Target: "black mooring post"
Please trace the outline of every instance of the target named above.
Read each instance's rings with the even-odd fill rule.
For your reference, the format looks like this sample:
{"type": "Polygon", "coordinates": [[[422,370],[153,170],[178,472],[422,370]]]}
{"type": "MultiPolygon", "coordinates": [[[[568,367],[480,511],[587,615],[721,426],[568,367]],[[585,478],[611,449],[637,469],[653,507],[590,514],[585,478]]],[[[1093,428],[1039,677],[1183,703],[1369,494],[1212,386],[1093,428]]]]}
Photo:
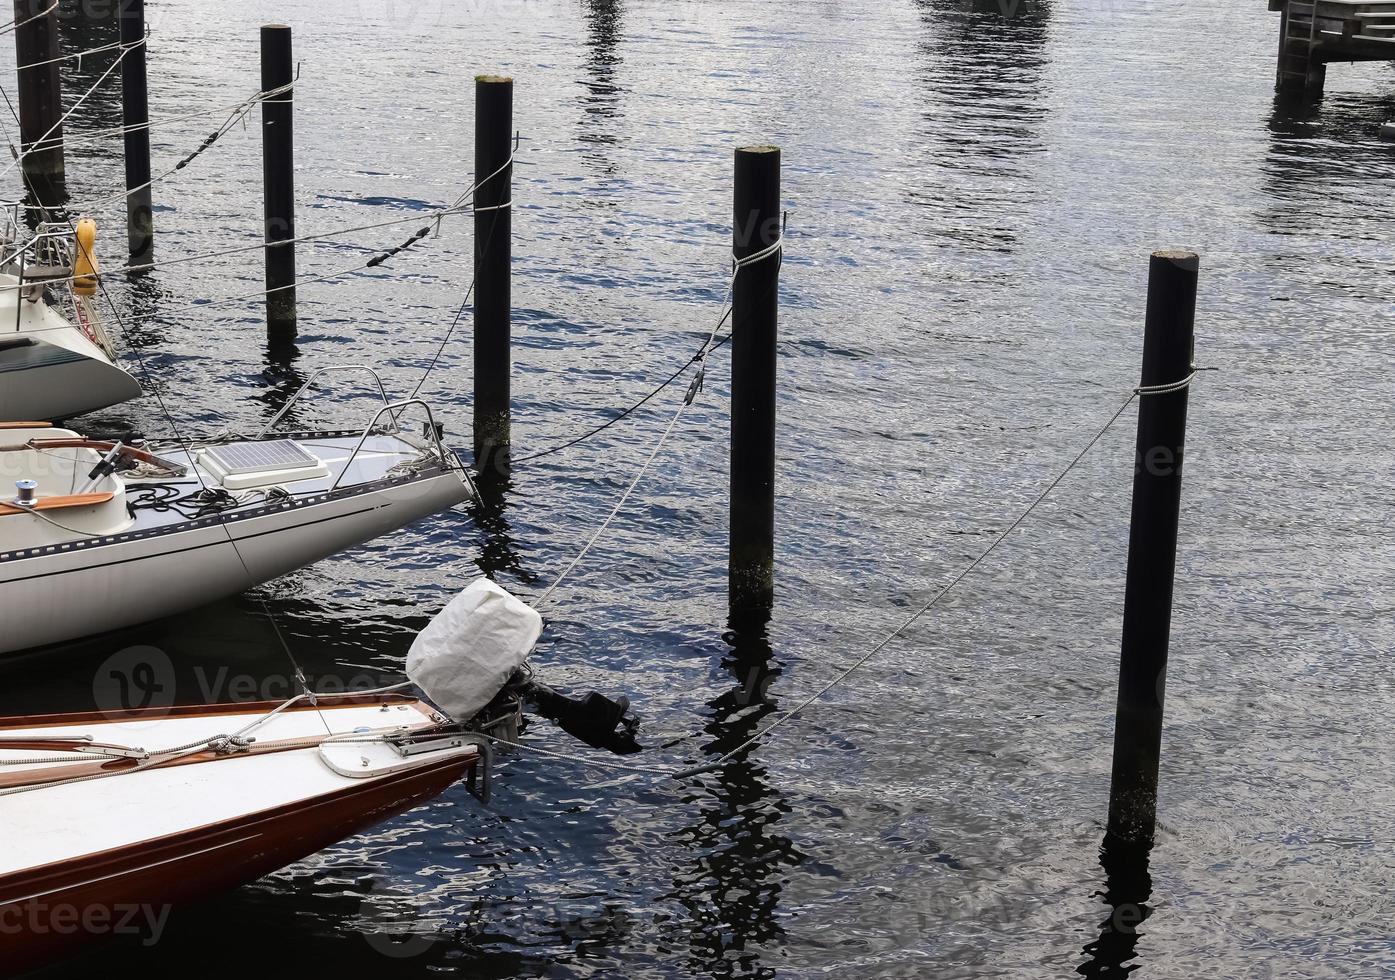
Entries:
{"type": "Polygon", "coordinates": [[[153,231],[150,145],[144,0],[121,0],[119,10],[120,36],[123,46],[121,71],[125,166],[129,255],[133,263],[147,263],[153,254],[153,231]]]}
{"type": "Polygon", "coordinates": [[[40,202],[52,204],[64,198],[65,171],[62,118],[63,114],[60,83],[59,44],[57,9],[52,0],[14,0],[16,55],[21,142],[24,154],[22,174],[40,202]]]}
{"type": "MultiPolygon", "coordinates": [[[[1108,829],[1111,836],[1127,843],[1151,844],[1154,835],[1165,685],[1182,481],[1188,388],[1171,392],[1140,395],[1128,564],[1108,829]]],[[[1185,380],[1192,372],[1193,334],[1199,258],[1192,252],[1157,252],[1151,256],[1141,382],[1144,389],[1185,380]]]]}
{"type": "MultiPolygon", "coordinates": [[[[772,252],[763,259],[737,269],[733,291],[729,567],[729,609],[737,620],[769,609],[774,599],[774,488],[775,464],[778,282],[779,254],[772,252]]],[[[735,154],[734,201],[734,254],[738,261],[771,248],[781,236],[780,183],[780,150],[772,145],[738,148],[735,154]]]]}
{"type": "MultiPolygon", "coordinates": [[[[268,337],[272,342],[289,341],[295,337],[297,316],[295,244],[294,178],[293,92],[287,91],[262,101],[262,119],[264,182],[264,207],[268,337]]],[[[261,27],[261,80],[263,92],[278,90],[290,85],[294,79],[291,27],[274,24],[261,27]]]]}
{"type": "Polygon", "coordinates": [[[511,253],[511,177],[513,80],[504,76],[482,75],[476,77],[475,158],[475,239],[474,404],[473,437],[476,468],[483,474],[508,472],[511,435],[510,391],[511,253]]]}

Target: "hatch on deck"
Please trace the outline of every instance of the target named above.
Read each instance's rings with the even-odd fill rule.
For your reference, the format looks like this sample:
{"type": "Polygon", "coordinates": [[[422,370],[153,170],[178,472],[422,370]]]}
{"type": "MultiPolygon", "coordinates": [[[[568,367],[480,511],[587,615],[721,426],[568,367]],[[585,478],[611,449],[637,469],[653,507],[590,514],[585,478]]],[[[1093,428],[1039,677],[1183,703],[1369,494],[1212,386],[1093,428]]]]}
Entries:
{"type": "Polygon", "coordinates": [[[226,490],[241,490],[318,478],[328,478],[330,474],[327,464],[291,440],[232,443],[205,449],[199,455],[201,465],[216,477],[226,490]]]}

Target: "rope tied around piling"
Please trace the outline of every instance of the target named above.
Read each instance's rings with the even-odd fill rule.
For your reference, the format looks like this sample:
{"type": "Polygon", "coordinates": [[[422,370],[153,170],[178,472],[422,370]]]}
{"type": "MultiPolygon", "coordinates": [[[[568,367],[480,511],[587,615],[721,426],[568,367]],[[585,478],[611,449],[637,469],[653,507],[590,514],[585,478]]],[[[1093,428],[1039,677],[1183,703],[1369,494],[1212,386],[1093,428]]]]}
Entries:
{"type": "Polygon", "coordinates": [[[1192,363],[1190,373],[1184,378],[1178,381],[1165,384],[1149,386],[1138,386],[1133,389],[1134,394],[1138,396],[1145,396],[1171,393],[1189,388],[1198,373],[1202,371],[1218,370],[1214,367],[1199,367],[1192,363]]]}
{"type": "Polygon", "coordinates": [[[756,264],[776,255],[783,259],[784,220],[782,220],[781,232],[772,243],[749,255],[740,258],[733,251],[732,260],[732,274],[728,285],[726,302],[728,306],[727,312],[709,337],[707,342],[694,357],[692,363],[698,363],[698,369],[685,397],[684,406],[691,405],[698,394],[704,390],[706,357],[715,347],[716,336],[725,320],[730,317],[734,309],[731,305],[736,279],[742,269],[756,264]]]}

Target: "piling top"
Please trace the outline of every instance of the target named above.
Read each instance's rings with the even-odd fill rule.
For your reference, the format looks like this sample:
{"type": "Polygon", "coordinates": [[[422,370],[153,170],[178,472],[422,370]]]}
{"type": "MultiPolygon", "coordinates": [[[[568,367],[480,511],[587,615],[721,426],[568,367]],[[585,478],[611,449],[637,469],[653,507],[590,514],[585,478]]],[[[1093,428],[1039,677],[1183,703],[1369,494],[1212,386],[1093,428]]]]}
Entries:
{"type": "Polygon", "coordinates": [[[493,74],[480,74],[475,76],[476,83],[486,84],[512,84],[513,80],[512,77],[508,76],[493,74]]]}
{"type": "Polygon", "coordinates": [[[290,26],[286,24],[274,23],[263,25],[262,30],[291,30],[290,26]]]}
{"type": "Polygon", "coordinates": [[[1189,250],[1160,250],[1152,253],[1152,258],[1171,262],[1187,271],[1199,271],[1199,254],[1189,250]]]}
{"type": "Polygon", "coordinates": [[[778,146],[770,145],[738,146],[736,153],[747,154],[779,153],[780,149],[778,146]]]}

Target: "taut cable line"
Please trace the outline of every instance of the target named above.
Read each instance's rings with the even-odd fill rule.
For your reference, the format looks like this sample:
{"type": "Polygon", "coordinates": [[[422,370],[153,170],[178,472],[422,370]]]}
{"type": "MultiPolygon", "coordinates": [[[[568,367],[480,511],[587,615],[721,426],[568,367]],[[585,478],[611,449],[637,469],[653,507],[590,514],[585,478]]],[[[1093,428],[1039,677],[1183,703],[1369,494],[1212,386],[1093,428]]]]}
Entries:
{"type": "Polygon", "coordinates": [[[60,0],[55,0],[50,6],[26,18],[13,20],[0,26],[0,37],[28,24],[46,17],[60,7],[60,0]]]}
{"type": "MultiPolygon", "coordinates": [[[[1169,394],[1189,388],[1199,372],[1216,368],[1193,366],[1188,375],[1179,381],[1161,385],[1134,387],[1124,401],[1092,436],[1085,445],[1009,524],[977,555],[910,615],[860,657],[812,694],[805,697],[794,707],[781,712],[772,722],[718,758],[684,767],[647,766],[559,752],[525,743],[493,739],[498,743],[535,752],[546,757],[612,770],[677,779],[684,779],[721,767],[765,739],[819,701],[918,622],[989,558],[1008,537],[1021,526],[1087,456],[1137,398],[1169,394]]],[[[564,571],[558,582],[576,565],[574,560],[564,571]]],[[[555,583],[542,597],[547,598],[556,587],[555,583]]]]}
{"type": "Polygon", "coordinates": [[[31,143],[29,149],[18,151],[11,145],[12,160],[6,167],[0,170],[0,177],[7,175],[26,158],[33,154],[46,151],[63,145],[63,140],[56,140],[49,146],[49,137],[63,126],[66,121],[70,118],[121,65],[127,52],[146,43],[144,39],[128,45],[122,45],[122,53],[74,103],[56,122],[37,139],[31,143]]]}

